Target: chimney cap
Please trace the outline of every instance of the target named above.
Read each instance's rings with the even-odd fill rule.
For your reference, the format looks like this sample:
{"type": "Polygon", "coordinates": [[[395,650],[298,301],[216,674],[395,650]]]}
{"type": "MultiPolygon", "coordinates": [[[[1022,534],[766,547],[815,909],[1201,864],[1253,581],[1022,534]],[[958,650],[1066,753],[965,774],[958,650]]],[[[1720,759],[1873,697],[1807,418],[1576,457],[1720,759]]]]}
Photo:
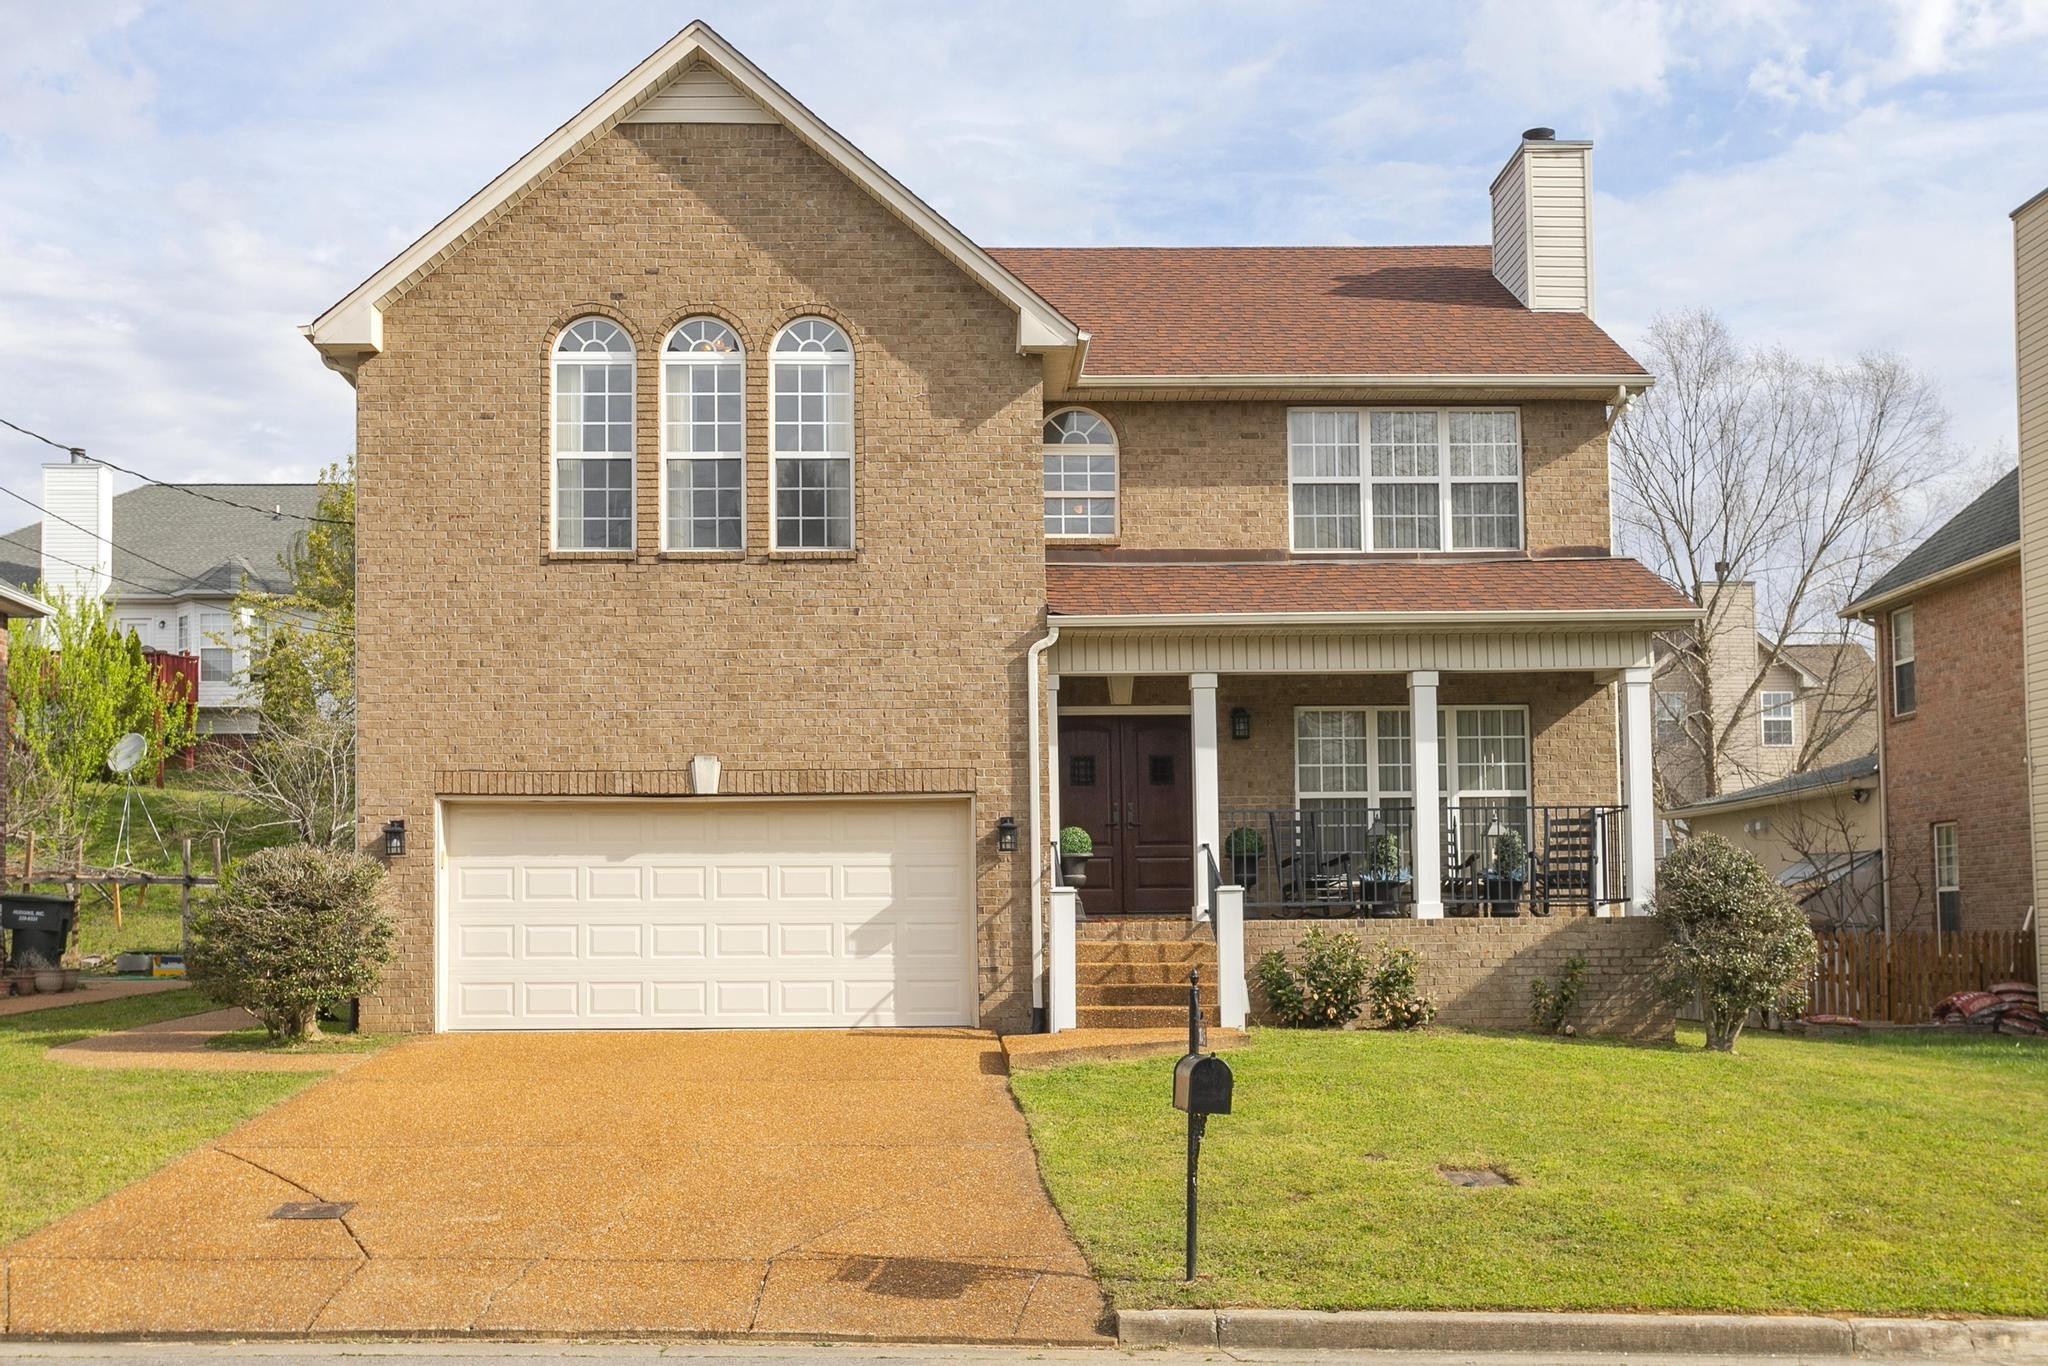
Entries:
{"type": "Polygon", "coordinates": [[[1525,141],[1550,141],[1556,138],[1556,129],[1544,126],[1538,126],[1524,130],[1521,137],[1525,141]]]}

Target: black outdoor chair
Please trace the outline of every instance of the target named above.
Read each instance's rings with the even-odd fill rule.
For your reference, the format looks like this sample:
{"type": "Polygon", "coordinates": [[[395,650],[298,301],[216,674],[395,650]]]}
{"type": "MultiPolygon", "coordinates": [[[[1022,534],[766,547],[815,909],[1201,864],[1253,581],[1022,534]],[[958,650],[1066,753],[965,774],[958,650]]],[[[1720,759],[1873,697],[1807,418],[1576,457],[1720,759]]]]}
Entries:
{"type": "Polygon", "coordinates": [[[1329,854],[1323,847],[1321,825],[1313,813],[1269,813],[1270,843],[1277,857],[1276,876],[1285,903],[1320,910],[1326,915],[1356,910],[1356,884],[1351,872],[1352,856],[1348,850],[1329,854]]]}

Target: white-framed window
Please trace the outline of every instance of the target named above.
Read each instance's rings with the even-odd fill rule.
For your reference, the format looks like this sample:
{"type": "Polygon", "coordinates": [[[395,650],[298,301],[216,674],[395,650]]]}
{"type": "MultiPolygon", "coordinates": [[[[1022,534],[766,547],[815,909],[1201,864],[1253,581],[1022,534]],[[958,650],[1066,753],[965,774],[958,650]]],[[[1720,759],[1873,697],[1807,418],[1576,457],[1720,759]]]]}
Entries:
{"type": "Polygon", "coordinates": [[[772,346],[771,393],[773,545],[783,549],[850,549],[853,545],[853,353],[844,331],[826,319],[812,317],[796,319],[778,333],[772,346]]]}
{"type": "Polygon", "coordinates": [[[1053,413],[1045,422],[1042,435],[1045,534],[1050,538],[1115,536],[1118,526],[1118,450],[1115,434],[1106,421],[1086,408],[1069,408],[1053,413]]]}
{"type": "Polygon", "coordinates": [[[1510,550],[1522,547],[1521,443],[1517,410],[1372,408],[1364,409],[1294,409],[1289,412],[1289,457],[1292,546],[1301,551],[1510,550]]]}
{"type": "Polygon", "coordinates": [[[1794,744],[1794,693],[1787,691],[1768,690],[1761,693],[1761,743],[1767,747],[1786,747],[1794,744]]]}
{"type": "Polygon", "coordinates": [[[200,667],[199,676],[201,683],[227,683],[233,680],[233,659],[234,645],[231,616],[226,612],[203,611],[198,615],[201,637],[199,651],[200,667]]]}
{"type": "Polygon", "coordinates": [[[744,546],[744,352],[736,332],[721,319],[696,316],[679,324],[668,336],[662,355],[661,440],[663,460],[663,548],[677,550],[738,549],[744,546]]]}
{"type": "Polygon", "coordinates": [[[176,620],[176,632],[177,652],[182,655],[192,654],[191,633],[191,617],[187,614],[180,614],[176,620]]]}
{"type": "Polygon", "coordinates": [[[1960,869],[1957,825],[1953,822],[1943,822],[1932,825],[1933,868],[1938,929],[1943,932],[1959,932],[1961,928],[1960,913],[1960,869]]]}
{"type": "Polygon", "coordinates": [[[1890,663],[1892,682],[1892,703],[1894,716],[1912,715],[1916,708],[1914,617],[1914,608],[1906,607],[1892,611],[1890,618],[1890,663]]]}
{"type": "Polygon", "coordinates": [[[600,316],[574,321],[559,334],[554,347],[552,424],[553,544],[559,550],[631,549],[634,542],[634,347],[621,326],[600,316]]]}
{"type": "MultiPolygon", "coordinates": [[[[1325,835],[1363,849],[1363,808],[1384,801],[1405,802],[1412,797],[1412,732],[1408,707],[1305,706],[1296,708],[1296,800],[1300,809],[1347,819],[1343,829],[1330,823],[1325,835]]],[[[1460,849],[1479,849],[1511,827],[1527,841],[1530,774],[1528,711],[1525,707],[1460,706],[1439,708],[1439,798],[1453,810],[1450,826],[1460,849]]]]}
{"type": "Polygon", "coordinates": [[[1675,738],[1681,731],[1687,713],[1686,696],[1683,692],[1668,690],[1658,690],[1653,695],[1655,727],[1660,734],[1675,738]]]}

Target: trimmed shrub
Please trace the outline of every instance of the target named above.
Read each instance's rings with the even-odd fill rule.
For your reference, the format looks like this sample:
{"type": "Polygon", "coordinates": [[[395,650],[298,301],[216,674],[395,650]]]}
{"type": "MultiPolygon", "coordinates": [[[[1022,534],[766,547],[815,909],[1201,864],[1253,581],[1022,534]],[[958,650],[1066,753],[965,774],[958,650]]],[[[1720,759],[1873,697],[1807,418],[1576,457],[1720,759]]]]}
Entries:
{"type": "Polygon", "coordinates": [[[1254,972],[1273,1012],[1283,1025],[1296,1028],[1341,1028],[1360,1016],[1370,967],[1365,953],[1355,936],[1318,926],[1311,928],[1298,944],[1298,966],[1277,950],[1270,950],[1259,959],[1254,972]]]}
{"type": "Polygon", "coordinates": [[[1412,1029],[1431,1023],[1437,1011],[1435,1003],[1421,994],[1419,986],[1420,953],[1409,947],[1394,947],[1383,939],[1371,962],[1366,984],[1366,996],[1374,1018],[1393,1029],[1412,1029]]]}
{"type": "Polygon", "coordinates": [[[1062,829],[1059,838],[1061,855],[1072,856],[1091,855],[1093,851],[1092,838],[1084,828],[1077,826],[1067,826],[1062,829]]]}
{"type": "Polygon", "coordinates": [[[382,866],[361,854],[294,844],[256,852],[234,866],[215,904],[195,916],[188,971],[196,987],[218,1000],[250,1010],[275,1040],[294,1043],[317,1033],[317,1014],[374,989],[391,957],[392,929],[377,905],[382,866]]]}
{"type": "Polygon", "coordinates": [[[1670,998],[1682,1001],[1697,996],[1702,1003],[1709,1051],[1732,1051],[1750,1010],[1777,1007],[1805,989],[1815,969],[1818,947],[1804,914],[1756,859],[1715,834],[1693,836],[1667,857],[1659,870],[1655,911],[1672,936],[1661,961],[1660,986],[1670,998]]]}

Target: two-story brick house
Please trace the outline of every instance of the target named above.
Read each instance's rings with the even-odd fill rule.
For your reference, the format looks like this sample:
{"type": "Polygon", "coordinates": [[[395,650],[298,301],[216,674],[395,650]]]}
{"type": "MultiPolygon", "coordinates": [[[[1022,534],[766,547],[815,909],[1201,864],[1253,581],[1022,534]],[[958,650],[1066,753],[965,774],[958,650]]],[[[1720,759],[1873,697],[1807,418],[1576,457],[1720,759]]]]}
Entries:
{"type": "Polygon", "coordinates": [[[358,393],[360,814],[366,845],[405,822],[389,885],[400,959],[365,1019],[402,1029],[947,1024],[1023,1029],[1074,986],[1052,839],[1067,824],[1094,836],[1086,895],[1092,915],[1206,919],[1233,877],[1257,909],[1364,908],[1421,920],[1490,908],[1581,914],[1641,907],[1651,891],[1650,638],[1695,616],[1673,588],[1610,550],[1606,442],[1613,416],[1651,377],[1592,321],[1588,146],[1533,133],[1494,182],[1491,246],[1232,250],[988,250],[970,241],[700,23],[691,25],[305,330],[358,393]],[[1517,839],[1530,850],[1509,886],[1485,875],[1517,839]],[[1367,895],[1362,878],[1376,849],[1400,864],[1367,895]]]}

